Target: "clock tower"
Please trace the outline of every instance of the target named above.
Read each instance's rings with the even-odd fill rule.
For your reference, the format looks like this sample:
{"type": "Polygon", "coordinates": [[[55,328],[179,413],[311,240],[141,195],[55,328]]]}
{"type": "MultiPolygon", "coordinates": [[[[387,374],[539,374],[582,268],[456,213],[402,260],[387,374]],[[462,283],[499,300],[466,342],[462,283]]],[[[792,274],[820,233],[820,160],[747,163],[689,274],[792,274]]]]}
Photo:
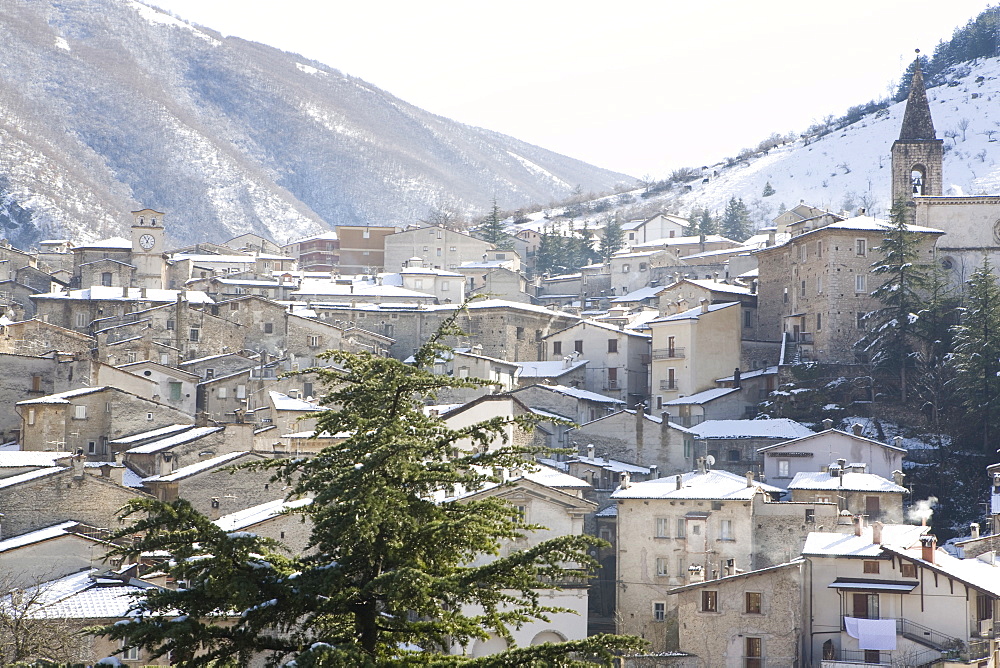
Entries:
{"type": "Polygon", "coordinates": [[[132,250],[132,264],[136,267],[135,278],[135,287],[159,289],[166,287],[166,267],[164,233],[164,214],[151,209],[145,209],[132,212],[134,220],[131,230],[132,250]]]}

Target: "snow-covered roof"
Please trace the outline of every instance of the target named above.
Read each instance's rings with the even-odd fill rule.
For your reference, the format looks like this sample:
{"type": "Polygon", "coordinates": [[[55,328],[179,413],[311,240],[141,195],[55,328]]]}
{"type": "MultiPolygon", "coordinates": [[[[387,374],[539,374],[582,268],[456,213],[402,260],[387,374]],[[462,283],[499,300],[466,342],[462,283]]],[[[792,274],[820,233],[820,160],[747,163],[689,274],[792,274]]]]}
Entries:
{"type": "MultiPolygon", "coordinates": [[[[881,553],[881,546],[873,543],[871,525],[862,530],[862,536],[856,536],[852,533],[810,532],[807,537],[801,553],[805,556],[848,556],[875,557],[881,553]]],[[[882,545],[890,544],[908,547],[917,542],[922,534],[928,531],[928,527],[911,525],[885,524],[882,531],[882,545]]]]}
{"type": "Polygon", "coordinates": [[[68,470],[68,467],[45,467],[36,470],[5,478],[0,478],[0,489],[11,487],[21,483],[30,481],[35,479],[52,475],[68,470]]]}
{"type": "Polygon", "coordinates": [[[132,250],[132,241],[121,237],[110,237],[105,239],[85,244],[74,246],[74,250],[95,249],[103,249],[110,248],[132,250]]]}
{"type": "Polygon", "coordinates": [[[748,487],[746,477],[736,475],[724,470],[709,470],[705,472],[690,472],[681,475],[681,488],[677,489],[676,476],[672,476],[633,483],[626,489],[619,488],[610,496],[617,499],[701,499],[724,500],[750,500],[758,490],[774,494],[785,493],[783,489],[757,481],[748,487]]]}
{"type": "Polygon", "coordinates": [[[248,451],[239,451],[225,454],[201,461],[178,469],[169,474],[146,477],[143,481],[145,483],[160,482],[174,482],[191,476],[211,468],[224,465],[233,460],[251,453],[248,451]]]}
{"type": "Polygon", "coordinates": [[[596,393],[581,389],[559,385],[540,385],[539,387],[561,394],[579,399],[602,403],[625,404],[624,401],[596,393]]]}
{"type": "Polygon", "coordinates": [[[688,428],[700,439],[721,439],[766,438],[791,439],[813,434],[812,430],[793,420],[786,418],[746,420],[707,420],[688,428]]]}
{"type": "Polygon", "coordinates": [[[622,334],[645,338],[650,338],[651,335],[637,332],[631,329],[626,328],[624,329],[612,324],[593,319],[585,319],[557,332],[544,337],[546,340],[552,337],[580,327],[596,327],[600,329],[618,334],[622,334]]]}
{"type": "Polygon", "coordinates": [[[1000,597],[1000,564],[992,554],[986,553],[976,558],[957,558],[940,549],[935,550],[933,564],[923,560],[922,548],[911,546],[898,546],[890,544],[884,546],[886,551],[899,555],[904,555],[930,569],[945,574],[973,587],[996,596],[1000,597]]]}
{"type": "Polygon", "coordinates": [[[658,318],[649,322],[663,322],[687,320],[697,320],[700,316],[705,314],[705,308],[710,313],[734,306],[739,306],[740,302],[726,302],[728,303],[711,304],[707,304],[704,308],[700,305],[683,312],[658,318]]]}
{"type": "Polygon", "coordinates": [[[450,271],[439,269],[420,267],[408,267],[401,270],[398,274],[405,275],[434,275],[444,277],[452,277],[463,278],[462,274],[450,271]]]}
{"type": "Polygon", "coordinates": [[[214,304],[214,300],[202,291],[186,290],[126,288],[103,286],[92,286],[88,288],[66,291],[51,292],[32,296],[32,299],[94,300],[111,300],[173,303],[177,301],[177,295],[182,294],[185,301],[194,304],[214,304]]]}
{"type": "Polygon", "coordinates": [[[645,286],[630,292],[622,296],[612,299],[610,303],[625,303],[641,301],[655,297],[662,287],[655,287],[645,286]]]}
{"type": "Polygon", "coordinates": [[[525,469],[520,477],[548,487],[559,488],[591,488],[590,483],[551,467],[538,464],[536,470],[529,470],[525,469]]]}
{"type": "Polygon", "coordinates": [[[96,393],[109,389],[106,385],[96,387],[85,387],[44,396],[34,399],[17,402],[17,405],[48,404],[67,404],[71,403],[69,399],[96,393]]]}
{"type": "Polygon", "coordinates": [[[155,586],[133,579],[126,582],[112,578],[101,578],[95,570],[76,573],[42,585],[45,589],[43,599],[45,603],[33,611],[30,616],[36,619],[82,619],[123,618],[131,616],[136,594],[155,586]]]}
{"type": "Polygon", "coordinates": [[[433,299],[433,296],[426,293],[390,285],[378,285],[367,283],[356,283],[345,285],[329,281],[319,281],[305,278],[301,283],[298,289],[292,292],[292,296],[315,295],[346,297],[355,299],[393,297],[415,299],[433,299]]]}
{"type": "Polygon", "coordinates": [[[68,529],[75,526],[80,523],[73,521],[66,521],[61,523],[53,525],[34,531],[11,537],[0,541],[0,553],[4,552],[65,535],[68,533],[68,529]]]}
{"type": "Polygon", "coordinates": [[[54,466],[57,460],[64,458],[71,457],[74,453],[61,451],[22,451],[0,451],[0,468],[41,467],[47,467],[54,466]]]}
{"type": "Polygon", "coordinates": [[[164,427],[148,431],[135,434],[110,441],[114,445],[126,445],[144,440],[153,439],[168,435],[174,434],[191,429],[195,425],[187,424],[176,424],[164,427]]]}
{"type": "MultiPolygon", "coordinates": [[[[764,368],[745,372],[741,372],[741,379],[746,379],[758,377],[764,375],[778,374],[778,366],[771,366],[764,368]]],[[[735,380],[733,375],[717,379],[715,382],[732,382],[735,380]]]]}
{"type": "Polygon", "coordinates": [[[229,514],[223,516],[213,522],[225,531],[230,532],[240,530],[281,515],[287,510],[298,508],[310,504],[313,500],[307,498],[294,501],[288,501],[281,499],[264,503],[229,514]]]}
{"type": "Polygon", "coordinates": [[[223,431],[225,427],[196,427],[182,433],[127,450],[126,452],[132,454],[151,454],[202,438],[211,434],[223,431]]]}
{"type": "Polygon", "coordinates": [[[789,490],[799,489],[804,490],[840,490],[874,492],[887,492],[904,493],[908,491],[905,487],[897,485],[892,481],[874,474],[849,471],[843,474],[842,478],[838,475],[832,475],[828,472],[798,472],[788,486],[789,490]]]}
{"type": "Polygon", "coordinates": [[[557,414],[540,408],[533,407],[529,410],[534,414],[547,419],[565,421],[572,421],[572,419],[568,417],[557,414]]]}
{"type": "Polygon", "coordinates": [[[616,460],[597,457],[592,458],[583,456],[574,456],[569,461],[576,461],[584,464],[601,468],[612,472],[623,473],[621,472],[635,473],[647,475],[651,472],[649,468],[616,460]]]}
{"type": "Polygon", "coordinates": [[[314,411],[321,410],[320,405],[306,401],[290,397],[288,395],[275,391],[269,391],[270,400],[276,410],[283,411],[314,411]]]}
{"type": "Polygon", "coordinates": [[[314,240],[337,240],[338,238],[337,233],[332,230],[294,240],[281,247],[285,248],[292,245],[314,240]]]}
{"type": "MultiPolygon", "coordinates": [[[[856,216],[816,229],[836,229],[885,232],[892,229],[892,225],[886,221],[868,216],[856,216]]],[[[942,230],[934,228],[912,225],[906,225],[907,231],[913,232],[924,233],[945,234],[942,230]]]]}
{"type": "Polygon", "coordinates": [[[733,393],[740,392],[740,388],[713,388],[711,389],[702,391],[685,397],[681,397],[669,401],[663,402],[662,406],[687,405],[697,405],[704,404],[733,393]]]}
{"type": "Polygon", "coordinates": [[[575,359],[567,367],[562,360],[529,362],[517,363],[519,369],[517,375],[521,378],[556,378],[573,371],[588,364],[588,360],[584,359],[575,359]]]}
{"type": "Polygon", "coordinates": [[[907,452],[906,448],[900,447],[864,437],[848,433],[838,429],[829,429],[781,443],[765,446],[757,449],[758,452],[765,452],[773,449],[786,447],[800,442],[806,439],[820,439],[826,436],[834,436],[838,434],[853,439],[869,443],[884,448],[903,453],[907,452]]]}
{"type": "MultiPolygon", "coordinates": [[[[684,279],[666,287],[669,288],[684,282],[706,289],[717,292],[734,293],[734,294],[747,295],[751,294],[750,289],[742,286],[728,284],[708,279],[684,279]]],[[[662,291],[664,288],[660,288],[662,291]]]]}

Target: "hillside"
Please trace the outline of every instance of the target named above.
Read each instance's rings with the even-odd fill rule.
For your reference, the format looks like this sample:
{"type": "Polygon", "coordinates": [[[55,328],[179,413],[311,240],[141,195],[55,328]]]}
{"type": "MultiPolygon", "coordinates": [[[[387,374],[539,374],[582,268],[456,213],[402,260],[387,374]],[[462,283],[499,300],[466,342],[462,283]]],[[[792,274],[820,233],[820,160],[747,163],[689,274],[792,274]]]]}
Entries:
{"type": "Polygon", "coordinates": [[[0,56],[4,65],[0,86],[0,235],[26,248],[41,238],[70,237],[82,242],[121,233],[129,221],[128,211],[145,205],[168,213],[174,243],[221,240],[251,230],[281,242],[337,224],[395,224],[412,222],[442,203],[464,213],[484,210],[494,196],[505,209],[560,199],[578,185],[585,190],[604,190],[631,179],[484,129],[467,126],[427,113],[364,82],[302,57],[191,25],[134,0],[11,0],[0,4],[0,56]]]}

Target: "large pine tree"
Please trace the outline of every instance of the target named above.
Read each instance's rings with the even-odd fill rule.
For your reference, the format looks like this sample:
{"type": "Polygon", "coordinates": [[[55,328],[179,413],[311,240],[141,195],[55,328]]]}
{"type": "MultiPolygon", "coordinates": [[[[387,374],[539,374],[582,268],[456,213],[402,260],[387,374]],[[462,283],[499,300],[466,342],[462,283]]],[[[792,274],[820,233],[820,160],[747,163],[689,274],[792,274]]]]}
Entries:
{"type": "Polygon", "coordinates": [[[749,211],[743,200],[732,197],[727,204],[721,223],[721,234],[730,239],[737,241],[745,241],[751,234],[751,224],[749,211]]]}
{"type": "Polygon", "coordinates": [[[918,331],[915,324],[923,307],[925,292],[930,280],[929,275],[930,267],[921,262],[919,251],[922,235],[908,230],[905,205],[898,202],[891,210],[891,223],[880,246],[874,249],[882,257],[871,266],[871,271],[881,282],[872,293],[872,297],[880,303],[879,307],[866,315],[868,333],[862,342],[876,370],[898,380],[897,392],[904,405],[908,399],[908,375],[916,364],[917,352],[915,337],[918,331]]]}
{"type": "Polygon", "coordinates": [[[139,520],[116,536],[128,540],[116,552],[133,557],[151,551],[170,555],[163,568],[185,588],[149,591],[136,605],[132,623],[106,626],[103,633],[161,657],[170,652],[182,666],[245,665],[253,658],[268,657],[272,663],[350,668],[385,666],[592,666],[573,657],[599,657],[609,663],[612,650],[638,647],[637,639],[601,636],[561,644],[522,648],[479,659],[450,655],[447,649],[494,635],[510,639],[510,628],[558,611],[544,605],[540,593],[594,565],[587,552],[596,540],[586,536],[564,536],[499,557],[501,543],[533,530],[510,503],[496,496],[458,501],[455,490],[475,490],[500,483],[502,470],[532,466],[534,449],[506,441],[510,427],[530,428],[530,420],[498,417],[454,430],[424,411],[424,399],[448,387],[473,387],[487,382],[433,374],[428,369],[445,348],[436,341],[459,333],[452,318],[416,355],[415,366],[365,353],[327,352],[333,368],[317,370],[328,388],[321,402],[332,409],[318,415],[317,433],[343,434],[344,440],[312,457],[264,463],[289,490],[289,497],[312,498],[297,510],[312,525],[311,550],[305,555],[282,556],[275,541],[244,532],[227,533],[182,500],[170,504],[148,499],[133,501],[126,513],[139,520]],[[485,566],[469,565],[482,554],[497,556],[485,566]]]}
{"type": "Polygon", "coordinates": [[[994,447],[991,441],[995,422],[1000,419],[1000,333],[1000,288],[990,262],[986,259],[983,265],[975,270],[967,283],[964,307],[960,324],[955,327],[954,347],[951,359],[955,372],[953,384],[957,396],[965,410],[964,423],[973,427],[980,437],[983,451],[988,452],[994,447]]]}
{"type": "Polygon", "coordinates": [[[609,262],[611,257],[625,246],[625,234],[617,217],[607,219],[604,230],[599,243],[598,252],[600,258],[605,262],[609,262]]]}

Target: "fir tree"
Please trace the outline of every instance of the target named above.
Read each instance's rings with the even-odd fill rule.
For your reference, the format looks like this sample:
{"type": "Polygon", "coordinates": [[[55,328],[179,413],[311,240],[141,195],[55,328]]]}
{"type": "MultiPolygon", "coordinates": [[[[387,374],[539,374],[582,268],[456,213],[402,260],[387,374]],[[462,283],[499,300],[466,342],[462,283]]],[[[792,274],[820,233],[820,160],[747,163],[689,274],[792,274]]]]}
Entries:
{"type": "Polygon", "coordinates": [[[980,432],[983,452],[991,451],[991,436],[994,422],[1000,418],[1000,309],[1000,291],[991,265],[987,257],[981,267],[975,270],[967,283],[966,295],[960,324],[954,329],[954,350],[950,358],[955,371],[953,385],[957,396],[965,410],[963,423],[980,432]]]}
{"type": "Polygon", "coordinates": [[[936,433],[940,433],[942,413],[952,404],[950,387],[953,371],[948,356],[952,348],[953,332],[959,304],[944,270],[937,266],[929,267],[929,278],[922,306],[915,324],[915,336],[919,343],[916,359],[915,392],[936,433]]]}
{"type": "Polygon", "coordinates": [[[727,204],[721,223],[721,232],[723,236],[736,241],[743,241],[750,236],[750,218],[749,211],[741,198],[739,199],[732,197],[727,204]]]}
{"type": "Polygon", "coordinates": [[[606,220],[604,232],[600,240],[598,251],[598,255],[604,262],[608,262],[613,255],[625,246],[625,234],[617,217],[606,220]]]}
{"type": "Polygon", "coordinates": [[[126,515],[140,518],[134,525],[117,533],[118,553],[135,557],[149,550],[170,553],[164,570],[187,585],[176,590],[152,589],[136,603],[131,623],[105,626],[101,633],[147,649],[155,659],[171,652],[185,666],[244,665],[263,654],[272,664],[292,662],[299,666],[371,667],[382,666],[590,666],[574,656],[596,656],[610,663],[612,650],[638,647],[639,640],[614,636],[599,636],[567,643],[521,648],[481,659],[449,655],[446,648],[495,635],[510,639],[510,628],[560,611],[544,605],[539,593],[579,573],[574,564],[595,565],[586,552],[597,540],[586,536],[563,536],[499,557],[501,540],[513,540],[533,529],[507,500],[492,495],[460,500],[455,491],[472,491],[501,482],[501,470],[531,467],[536,450],[508,442],[508,429],[531,427],[530,419],[497,417],[455,430],[423,411],[425,400],[444,388],[475,387],[489,382],[433,374],[428,370],[445,348],[437,341],[460,334],[453,317],[415,354],[415,366],[370,354],[329,351],[322,356],[337,366],[316,370],[328,388],[321,402],[332,409],[317,415],[317,433],[346,434],[346,439],[312,457],[270,461],[260,465],[290,487],[289,496],[312,499],[296,510],[313,525],[308,554],[282,557],[275,541],[244,532],[227,533],[182,500],[168,504],[147,498],[130,503],[126,515]],[[479,554],[495,557],[483,567],[472,563],[479,554]]]}
{"type": "Polygon", "coordinates": [[[698,221],[697,234],[706,236],[713,235],[718,233],[718,223],[707,208],[701,211],[698,221]]]}
{"type": "Polygon", "coordinates": [[[773,195],[777,192],[772,186],[769,181],[767,181],[764,188],[762,192],[762,197],[768,197],[773,195]]]}
{"type": "Polygon", "coordinates": [[[898,378],[898,392],[901,402],[905,404],[908,399],[907,377],[915,362],[915,323],[923,306],[923,292],[929,282],[929,268],[920,263],[919,247],[922,235],[908,230],[905,205],[898,202],[890,212],[891,224],[880,246],[874,249],[882,258],[872,265],[871,272],[882,281],[871,295],[882,305],[866,315],[868,333],[862,342],[876,370],[898,378]]]}
{"type": "Polygon", "coordinates": [[[506,248],[510,246],[511,242],[511,237],[506,231],[503,221],[503,217],[496,200],[497,199],[493,199],[490,212],[483,220],[478,230],[478,236],[484,240],[493,244],[498,248],[506,248]]]}

